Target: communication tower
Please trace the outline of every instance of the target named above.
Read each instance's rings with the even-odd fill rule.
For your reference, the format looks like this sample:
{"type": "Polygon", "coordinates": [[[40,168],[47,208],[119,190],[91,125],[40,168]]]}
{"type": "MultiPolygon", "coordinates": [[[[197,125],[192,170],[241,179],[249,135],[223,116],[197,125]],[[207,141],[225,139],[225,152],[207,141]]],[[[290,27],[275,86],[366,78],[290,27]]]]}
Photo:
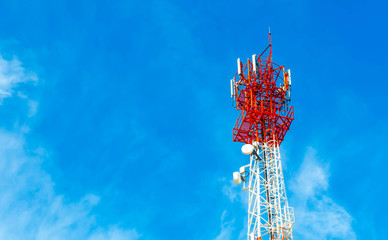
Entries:
{"type": "Polygon", "coordinates": [[[248,59],[246,64],[242,63],[239,57],[237,61],[237,73],[231,81],[231,96],[235,103],[237,110],[241,111],[233,130],[233,141],[245,143],[242,149],[243,154],[250,155],[250,163],[241,167],[239,172],[234,172],[233,177],[236,184],[243,182],[243,190],[249,190],[248,221],[248,231],[247,236],[248,240],[288,240],[293,239],[292,229],[294,222],[293,208],[289,207],[285,188],[279,147],[294,118],[293,107],[289,105],[291,98],[291,72],[285,70],[284,66],[280,66],[272,62],[272,56],[271,33],[269,33],[269,45],[259,56],[253,55],[252,60],[248,59]]]}

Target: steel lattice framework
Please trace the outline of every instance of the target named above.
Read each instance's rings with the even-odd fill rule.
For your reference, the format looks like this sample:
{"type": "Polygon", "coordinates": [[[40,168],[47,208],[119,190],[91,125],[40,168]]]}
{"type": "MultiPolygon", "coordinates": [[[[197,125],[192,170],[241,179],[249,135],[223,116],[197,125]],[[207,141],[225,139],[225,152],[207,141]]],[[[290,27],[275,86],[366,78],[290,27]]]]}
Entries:
{"type": "Polygon", "coordinates": [[[248,223],[248,240],[256,240],[261,239],[278,240],[293,239],[292,228],[294,221],[293,209],[288,206],[282,169],[279,147],[294,118],[293,107],[289,106],[291,82],[290,69],[286,72],[284,66],[280,66],[272,62],[271,34],[269,34],[269,45],[259,56],[253,55],[251,62],[249,58],[244,66],[238,58],[238,71],[231,81],[231,91],[232,97],[235,101],[237,110],[241,111],[233,131],[233,141],[251,144],[250,164],[244,166],[240,168],[239,176],[244,183],[243,190],[249,190],[248,223]],[[249,171],[244,170],[249,167],[249,171]]]}

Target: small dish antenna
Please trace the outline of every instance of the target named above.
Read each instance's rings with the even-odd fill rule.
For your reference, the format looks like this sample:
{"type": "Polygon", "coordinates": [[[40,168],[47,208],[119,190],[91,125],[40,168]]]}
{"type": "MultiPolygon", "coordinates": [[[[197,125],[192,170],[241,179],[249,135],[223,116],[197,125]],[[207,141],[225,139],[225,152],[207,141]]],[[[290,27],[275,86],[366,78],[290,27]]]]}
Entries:
{"type": "Polygon", "coordinates": [[[249,144],[246,144],[242,146],[241,150],[243,154],[247,155],[251,155],[253,153],[254,149],[253,145],[249,144]]]}

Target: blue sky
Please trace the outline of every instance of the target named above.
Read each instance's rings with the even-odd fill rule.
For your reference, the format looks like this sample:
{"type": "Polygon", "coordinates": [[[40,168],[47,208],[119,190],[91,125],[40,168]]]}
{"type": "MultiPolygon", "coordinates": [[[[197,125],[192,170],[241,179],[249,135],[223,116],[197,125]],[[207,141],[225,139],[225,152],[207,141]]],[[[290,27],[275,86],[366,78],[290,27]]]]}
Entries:
{"type": "Polygon", "coordinates": [[[388,239],[386,200],[388,187],[385,178],[388,167],[386,146],[387,126],[385,69],[387,62],[386,3],[382,1],[323,1],[189,1],[12,1],[0,3],[0,143],[0,239],[87,239],[91,240],[196,239],[224,240],[245,238],[247,197],[232,181],[232,173],[249,160],[240,153],[241,143],[232,143],[232,129],[239,113],[231,106],[229,80],[236,73],[236,58],[246,59],[261,52],[268,45],[268,27],[271,26],[274,62],[292,69],[295,118],[281,148],[289,204],[295,208],[294,239],[388,239]]]}

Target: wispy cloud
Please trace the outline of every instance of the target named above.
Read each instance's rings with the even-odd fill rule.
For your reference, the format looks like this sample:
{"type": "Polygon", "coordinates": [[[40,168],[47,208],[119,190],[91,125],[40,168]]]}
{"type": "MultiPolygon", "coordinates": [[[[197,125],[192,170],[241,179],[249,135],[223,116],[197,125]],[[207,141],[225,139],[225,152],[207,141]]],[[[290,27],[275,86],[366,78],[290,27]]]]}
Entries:
{"type": "MultiPolygon", "coordinates": [[[[247,212],[248,206],[248,202],[249,198],[248,191],[242,191],[242,184],[238,185],[234,183],[233,179],[227,180],[226,178],[222,178],[218,180],[223,184],[222,191],[225,196],[229,199],[231,203],[239,202],[247,212]]],[[[225,223],[225,218],[227,213],[225,209],[222,215],[221,220],[222,224],[221,225],[221,230],[219,234],[216,239],[232,239],[232,233],[234,229],[232,226],[234,222],[234,219],[226,224],[225,223]]],[[[243,215],[244,220],[244,225],[240,231],[237,239],[246,239],[247,229],[247,216],[243,215]]],[[[236,207],[236,205],[233,206],[236,207]]]]}
{"type": "Polygon", "coordinates": [[[140,235],[135,229],[127,230],[122,229],[115,226],[111,227],[107,228],[109,229],[102,229],[104,228],[99,229],[92,234],[88,239],[89,240],[108,240],[106,239],[113,240],[132,240],[137,239],[141,236],[140,235]]]}
{"type": "Polygon", "coordinates": [[[11,60],[7,60],[0,56],[0,103],[2,103],[3,99],[12,96],[15,87],[17,87],[21,82],[36,81],[38,77],[33,73],[29,73],[22,67],[22,63],[15,57],[11,60]]]}
{"type": "Polygon", "coordinates": [[[222,183],[223,183],[222,190],[223,194],[233,203],[233,202],[237,201],[241,202],[243,206],[247,208],[248,206],[249,195],[248,191],[242,191],[242,184],[237,185],[232,178],[232,176],[229,177],[232,179],[227,180],[226,178],[222,178],[218,180],[222,183]]]}
{"type": "MultiPolygon", "coordinates": [[[[42,162],[46,160],[44,148],[30,149],[25,140],[27,130],[19,129],[14,132],[0,129],[0,239],[35,239],[39,240],[54,239],[58,240],[67,239],[112,240],[134,240],[140,237],[135,229],[122,229],[116,225],[100,226],[96,223],[95,217],[91,212],[93,207],[100,202],[100,197],[93,194],[86,194],[80,201],[72,202],[66,201],[66,196],[57,194],[54,190],[54,183],[49,174],[42,169],[42,162]]],[[[12,95],[19,83],[37,80],[35,74],[26,74],[19,61],[15,58],[9,61],[0,57],[0,102],[5,98],[12,95]]],[[[27,115],[32,116],[36,113],[38,102],[30,100],[23,93],[17,92],[20,98],[27,99],[30,109],[27,115]]]]}
{"type": "Polygon", "coordinates": [[[227,212],[228,211],[224,210],[221,217],[221,224],[220,228],[221,228],[220,232],[214,240],[228,240],[232,239],[233,236],[232,235],[234,228],[233,229],[233,224],[235,220],[233,219],[229,221],[227,221],[227,212]]]}
{"type": "Polygon", "coordinates": [[[106,228],[99,228],[95,222],[95,216],[91,215],[91,210],[99,201],[99,197],[89,193],[78,202],[67,202],[65,196],[56,194],[53,189],[54,183],[46,172],[42,170],[41,165],[44,156],[37,153],[43,153],[42,148],[38,151],[33,151],[29,150],[24,141],[24,137],[18,134],[0,130],[0,239],[7,239],[107,239],[138,239],[139,235],[134,229],[128,230],[123,230],[117,227],[113,226],[106,228]]]}
{"type": "Polygon", "coordinates": [[[220,181],[224,183],[223,188],[222,186],[222,191],[224,195],[228,197],[229,200],[233,203],[238,197],[238,192],[242,191],[239,188],[238,190],[239,185],[236,185],[232,179],[228,181],[224,178],[223,177],[220,181]]]}
{"type": "Polygon", "coordinates": [[[38,102],[34,100],[29,99],[27,103],[29,108],[28,117],[32,117],[37,113],[38,107],[38,102]]]}
{"type": "Polygon", "coordinates": [[[290,188],[293,194],[292,202],[297,204],[295,208],[296,225],[294,227],[295,234],[306,239],[316,240],[337,238],[344,239],[357,239],[352,227],[352,217],[345,209],[328,196],[327,192],[329,185],[329,178],[328,167],[320,163],[314,149],[309,147],[302,164],[296,177],[291,181],[290,188]]]}

